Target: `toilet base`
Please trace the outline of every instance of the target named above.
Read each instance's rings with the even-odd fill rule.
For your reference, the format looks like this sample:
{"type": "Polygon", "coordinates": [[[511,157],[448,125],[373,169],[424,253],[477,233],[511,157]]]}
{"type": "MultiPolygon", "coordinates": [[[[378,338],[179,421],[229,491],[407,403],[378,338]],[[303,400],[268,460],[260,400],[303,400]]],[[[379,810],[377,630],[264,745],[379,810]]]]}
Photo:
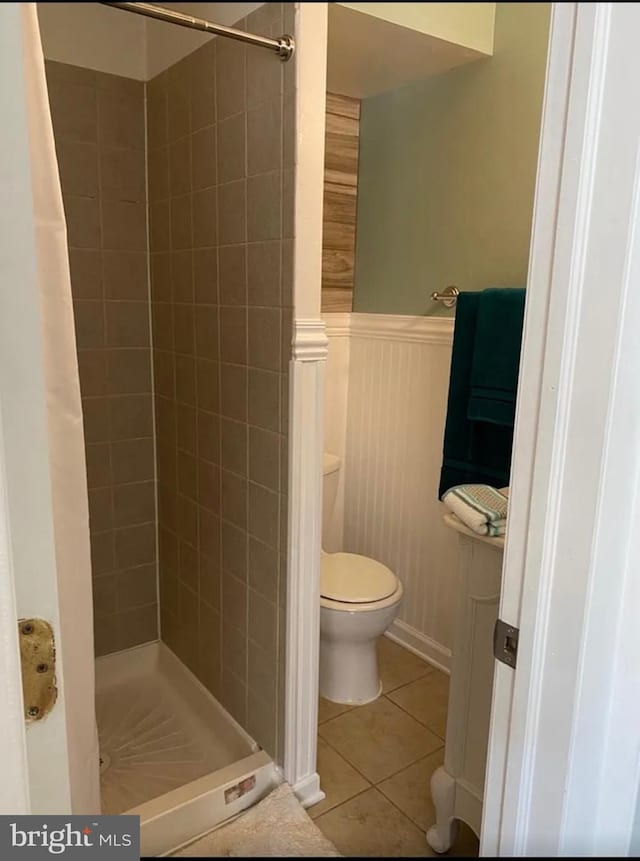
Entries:
{"type": "Polygon", "coordinates": [[[382,683],[379,678],[376,645],[377,638],[363,642],[333,642],[320,638],[320,659],[319,692],[323,698],[333,702],[350,705],[362,705],[375,701],[382,692],[382,683]]]}
{"type": "Polygon", "coordinates": [[[381,696],[383,689],[383,685],[380,680],[376,695],[369,699],[355,701],[351,700],[339,700],[332,698],[321,692],[319,693],[324,699],[334,703],[355,706],[365,705],[375,701],[381,696]]]}

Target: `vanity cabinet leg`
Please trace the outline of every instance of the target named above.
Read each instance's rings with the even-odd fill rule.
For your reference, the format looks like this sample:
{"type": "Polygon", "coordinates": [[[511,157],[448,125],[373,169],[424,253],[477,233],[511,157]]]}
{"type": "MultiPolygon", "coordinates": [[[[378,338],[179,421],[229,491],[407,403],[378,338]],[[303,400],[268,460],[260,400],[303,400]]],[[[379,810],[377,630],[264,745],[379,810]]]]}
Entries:
{"type": "Polygon", "coordinates": [[[436,853],[443,853],[449,850],[457,838],[458,822],[454,817],[455,789],[455,781],[444,768],[440,767],[433,774],[431,778],[431,792],[436,814],[436,823],[427,832],[426,841],[436,853]]]}

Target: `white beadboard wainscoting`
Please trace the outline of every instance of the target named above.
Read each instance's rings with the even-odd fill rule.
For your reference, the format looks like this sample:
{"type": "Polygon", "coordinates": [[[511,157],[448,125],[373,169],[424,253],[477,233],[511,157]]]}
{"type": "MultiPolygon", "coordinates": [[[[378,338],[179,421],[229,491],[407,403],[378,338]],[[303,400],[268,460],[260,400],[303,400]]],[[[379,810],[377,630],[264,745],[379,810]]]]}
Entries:
{"type": "Polygon", "coordinates": [[[341,549],[366,555],[387,564],[399,577],[405,590],[403,605],[388,635],[443,669],[449,669],[458,546],[455,534],[443,524],[444,507],[437,499],[454,321],[449,318],[396,316],[372,314],[325,314],[329,341],[325,409],[325,449],[343,457],[343,493],[333,534],[342,536],[341,549]]]}

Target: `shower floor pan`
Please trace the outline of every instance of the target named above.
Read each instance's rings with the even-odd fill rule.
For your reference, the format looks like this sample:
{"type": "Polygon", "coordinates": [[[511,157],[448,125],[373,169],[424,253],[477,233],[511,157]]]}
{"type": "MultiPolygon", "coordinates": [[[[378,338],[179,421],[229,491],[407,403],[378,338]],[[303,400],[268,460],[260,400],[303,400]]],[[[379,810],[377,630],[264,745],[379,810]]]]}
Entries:
{"type": "Polygon", "coordinates": [[[141,816],[141,854],[156,857],[174,850],[208,831],[255,803],[282,780],[272,761],[164,644],[157,642],[96,659],[96,710],[100,745],[102,812],[106,814],[128,813],[141,816]]]}

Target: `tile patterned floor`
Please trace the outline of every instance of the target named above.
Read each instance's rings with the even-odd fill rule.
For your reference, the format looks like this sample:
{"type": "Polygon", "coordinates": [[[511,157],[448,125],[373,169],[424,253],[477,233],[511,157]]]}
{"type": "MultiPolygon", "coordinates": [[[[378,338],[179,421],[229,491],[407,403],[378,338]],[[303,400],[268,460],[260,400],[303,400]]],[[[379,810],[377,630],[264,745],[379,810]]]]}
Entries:
{"type": "MultiPolygon", "coordinates": [[[[308,811],[322,831],[344,856],[379,857],[426,857],[435,855],[426,843],[425,832],[435,819],[429,788],[431,773],[443,763],[448,693],[448,677],[387,638],[381,637],[378,646],[380,675],[383,683],[383,695],[373,703],[358,707],[340,705],[321,699],[319,705],[318,769],[326,799],[308,811]]],[[[478,856],[478,840],[470,829],[461,824],[458,840],[448,855],[459,857],[478,856]]]]}

